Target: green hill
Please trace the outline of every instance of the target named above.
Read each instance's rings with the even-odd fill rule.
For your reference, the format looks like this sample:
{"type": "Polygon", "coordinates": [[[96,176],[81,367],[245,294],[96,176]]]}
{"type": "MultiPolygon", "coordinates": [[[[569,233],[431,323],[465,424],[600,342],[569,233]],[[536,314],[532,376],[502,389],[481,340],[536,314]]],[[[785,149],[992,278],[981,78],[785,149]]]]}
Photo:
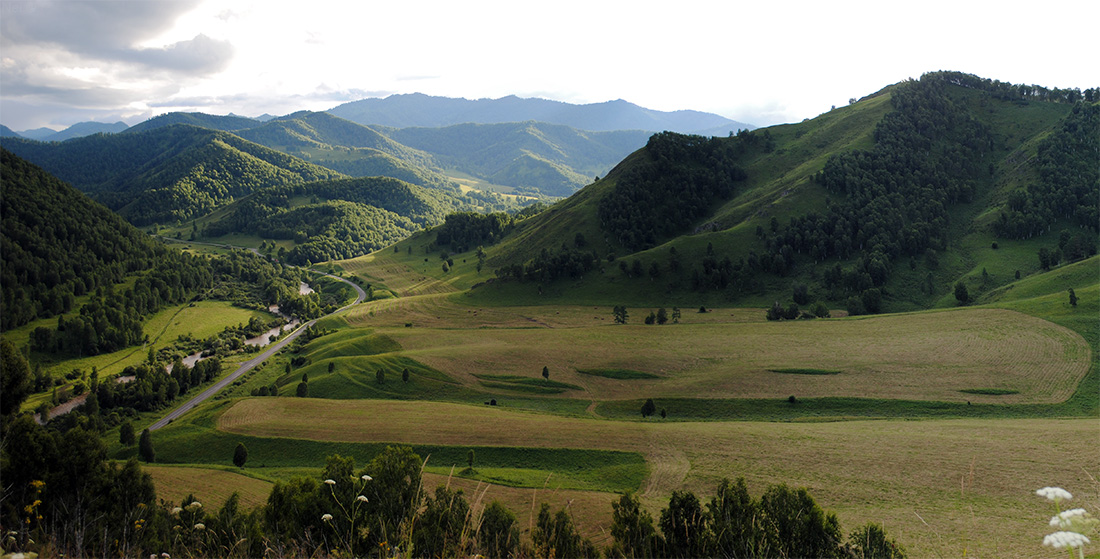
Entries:
{"type": "Polygon", "coordinates": [[[172,125],[147,131],[110,135],[95,135],[60,143],[46,143],[13,139],[4,139],[5,147],[90,195],[135,224],[170,223],[201,216],[226,203],[264,187],[340,177],[339,173],[317,166],[227,133],[186,125],[172,125]]]}
{"type": "Polygon", "coordinates": [[[637,131],[591,132],[560,125],[529,121],[503,124],[462,124],[440,128],[384,129],[389,136],[405,145],[431,153],[443,166],[519,189],[554,196],[567,196],[589,182],[589,177],[604,173],[616,163],[643,144],[650,133],[637,131]]]}
{"type": "Polygon", "coordinates": [[[433,157],[429,154],[400,144],[370,127],[358,124],[324,113],[303,111],[270,121],[254,128],[237,132],[241,137],[339,172],[355,177],[376,176],[388,176],[425,187],[458,191],[458,185],[438,172],[433,157]]]}
{"type": "Polygon", "coordinates": [[[195,112],[191,113],[173,112],[157,116],[126,129],[125,132],[130,133],[146,132],[158,128],[179,124],[183,124],[215,130],[235,132],[259,126],[263,123],[255,119],[231,115],[225,116],[208,114],[195,112]]]}
{"type": "Polygon", "coordinates": [[[815,300],[857,314],[956,305],[955,283],[963,282],[970,299],[1044,268],[1038,253],[1044,249],[1050,265],[1078,260],[1097,251],[1097,169],[1093,164],[1100,131],[1100,105],[1059,89],[1033,94],[958,73],[941,72],[896,85],[808,121],[711,139],[673,134],[658,135],[600,180],[534,217],[520,222],[499,244],[486,248],[488,265],[504,280],[475,290],[485,301],[539,291],[543,299],[580,302],[693,304],[808,305],[815,300]]]}
{"type": "MultiPolygon", "coordinates": [[[[367,177],[278,186],[261,190],[228,206],[202,222],[202,234],[211,238],[232,234],[257,235],[265,239],[294,241],[294,245],[284,256],[291,263],[300,264],[350,258],[371,252],[392,244],[423,228],[442,222],[446,215],[453,212],[492,209],[479,205],[479,200],[421,187],[388,177],[367,177]]],[[[499,199],[500,208],[510,207],[499,199]]]]}

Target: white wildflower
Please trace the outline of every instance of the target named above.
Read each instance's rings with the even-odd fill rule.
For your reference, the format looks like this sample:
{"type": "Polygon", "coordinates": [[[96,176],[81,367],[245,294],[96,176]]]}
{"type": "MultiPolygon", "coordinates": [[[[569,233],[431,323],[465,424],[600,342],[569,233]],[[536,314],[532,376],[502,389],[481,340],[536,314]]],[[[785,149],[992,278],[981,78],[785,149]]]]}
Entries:
{"type": "Polygon", "coordinates": [[[357,498],[358,501],[363,502],[368,502],[368,498],[363,495],[359,495],[357,498]]]}
{"type": "Polygon", "coordinates": [[[1051,518],[1050,522],[1050,526],[1063,529],[1068,528],[1074,523],[1074,519],[1079,517],[1083,519],[1088,516],[1087,510],[1080,508],[1064,511],[1051,518]]]}
{"type": "Polygon", "coordinates": [[[327,514],[322,515],[321,519],[325,522],[328,522],[332,521],[333,517],[331,514],[327,514]]]}
{"type": "Polygon", "coordinates": [[[194,525],[194,529],[199,530],[205,530],[206,526],[202,523],[197,523],[194,525]]]}
{"type": "Polygon", "coordinates": [[[1044,537],[1043,544],[1047,546],[1051,546],[1057,549],[1066,548],[1075,548],[1083,546],[1090,543],[1089,538],[1076,532],[1060,531],[1048,535],[1044,537]]]}
{"type": "Polygon", "coordinates": [[[364,481],[371,481],[374,479],[370,476],[365,474],[361,476],[361,479],[364,481]]]}
{"type": "Polygon", "coordinates": [[[332,479],[328,479],[324,480],[324,483],[330,485],[335,485],[336,483],[336,481],[332,479]]]}
{"type": "Polygon", "coordinates": [[[180,514],[183,510],[181,507],[174,507],[171,512],[172,515],[176,515],[180,514]]]}
{"type": "Polygon", "coordinates": [[[1051,501],[1068,500],[1072,499],[1072,495],[1067,491],[1059,487],[1045,487],[1036,491],[1037,495],[1044,497],[1051,501]]]}

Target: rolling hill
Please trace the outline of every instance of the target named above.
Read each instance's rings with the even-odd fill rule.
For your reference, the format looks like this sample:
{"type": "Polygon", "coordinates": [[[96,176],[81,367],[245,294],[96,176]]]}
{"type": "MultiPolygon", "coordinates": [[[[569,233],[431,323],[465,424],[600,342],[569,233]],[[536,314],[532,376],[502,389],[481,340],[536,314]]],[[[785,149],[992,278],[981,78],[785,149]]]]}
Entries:
{"type": "Polygon", "coordinates": [[[955,284],[961,282],[972,298],[1041,268],[1040,248],[1066,263],[1096,253],[1097,172],[1084,163],[1095,153],[1100,107],[1094,102],[1073,103],[1054,94],[1028,100],[973,76],[944,72],[895,85],[810,121],[710,139],[671,134],[653,136],[646,148],[626,158],[605,177],[544,212],[519,223],[509,236],[487,250],[487,264],[509,280],[484,287],[487,298],[540,288],[545,297],[592,302],[684,300],[769,306],[778,299],[785,309],[794,298],[800,306],[818,299],[856,314],[955,305],[955,284]],[[579,256],[587,264],[568,273],[546,271],[579,256]]]}
{"type": "Polygon", "coordinates": [[[319,167],[228,133],[187,125],[174,125],[141,132],[83,137],[60,143],[43,143],[26,140],[6,139],[3,146],[90,195],[135,224],[170,223],[202,216],[227,202],[264,187],[340,177],[340,173],[319,167]]]}

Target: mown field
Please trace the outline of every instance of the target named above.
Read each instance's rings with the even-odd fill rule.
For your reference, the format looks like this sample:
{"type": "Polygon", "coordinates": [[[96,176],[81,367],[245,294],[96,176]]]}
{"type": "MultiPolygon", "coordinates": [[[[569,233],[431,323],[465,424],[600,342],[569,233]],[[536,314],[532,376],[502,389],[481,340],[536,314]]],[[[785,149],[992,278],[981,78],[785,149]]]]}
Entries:
{"type": "MultiPolygon", "coordinates": [[[[870,317],[767,323],[760,309],[682,309],[681,324],[648,327],[637,323],[650,309],[631,309],[631,324],[614,326],[608,306],[476,305],[466,294],[434,277],[413,264],[379,252],[373,265],[361,259],[343,268],[393,290],[399,297],[371,302],[319,323],[333,330],[300,350],[307,363],[283,373],[289,354],[255,383],[278,381],[285,396],[306,372],[312,398],[240,398],[221,400],[157,433],[158,460],[231,470],[232,447],[244,441],[251,453],[244,471],[254,481],[318,474],[327,454],[341,453],[364,463],[387,443],[407,443],[428,460],[426,484],[449,483],[465,488],[471,501],[502,499],[524,520],[540,500],[568,506],[585,534],[606,543],[615,492],[637,490],[655,517],[674,489],[689,489],[706,500],[722,477],[745,477],[755,496],[773,482],[808,488],[823,507],[837,512],[846,531],[868,521],[880,522],[915,557],[1058,557],[1039,542],[1048,531],[1049,504],[1033,494],[1038,487],[1060,484],[1076,494],[1075,507],[1100,505],[1097,405],[1100,298],[1095,259],[1022,280],[986,296],[981,307],[870,317]],[[670,414],[642,420],[637,410],[648,396],[670,414]],[[462,473],[468,449],[476,451],[475,472],[462,473]],[[1079,306],[1068,305],[1065,288],[1075,287],[1079,306]]],[[[115,447],[115,457],[133,452],[115,447]]]]}

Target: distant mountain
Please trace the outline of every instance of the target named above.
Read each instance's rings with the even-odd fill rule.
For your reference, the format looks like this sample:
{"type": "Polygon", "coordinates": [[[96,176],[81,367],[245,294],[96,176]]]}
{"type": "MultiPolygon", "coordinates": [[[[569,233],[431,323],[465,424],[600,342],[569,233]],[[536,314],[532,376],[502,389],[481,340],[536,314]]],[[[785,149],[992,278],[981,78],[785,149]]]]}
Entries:
{"type": "Polygon", "coordinates": [[[44,141],[49,137],[58,133],[58,131],[50,128],[43,127],[34,129],[21,131],[18,132],[19,136],[30,139],[44,141]]]}
{"type": "Polygon", "coordinates": [[[668,131],[691,133],[719,128],[732,130],[753,129],[752,125],[734,121],[718,115],[696,111],[663,112],[647,109],[622,100],[580,105],[542,99],[525,99],[514,96],[492,99],[470,100],[430,96],[417,93],[378,98],[372,98],[346,103],[329,110],[331,114],[365,125],[375,124],[398,128],[415,127],[440,127],[468,123],[494,124],[512,122],[535,121],[565,125],[582,130],[599,131],[627,130],[668,131]]]}
{"type": "Polygon", "coordinates": [[[215,130],[234,132],[258,126],[263,123],[256,119],[231,115],[227,116],[197,113],[172,112],[157,116],[126,129],[127,133],[143,132],[157,128],[178,124],[185,124],[215,130]]]}
{"type": "Polygon", "coordinates": [[[340,173],[325,169],[225,132],[184,125],[175,125],[142,132],[90,136],[59,143],[46,143],[10,138],[3,140],[4,147],[82,190],[135,224],[171,223],[201,216],[226,203],[264,187],[343,177],[340,173]]]}
{"type": "Polygon", "coordinates": [[[322,112],[303,111],[274,119],[254,128],[236,132],[239,136],[262,145],[299,157],[316,164],[354,177],[375,176],[387,176],[425,187],[458,191],[459,185],[436,171],[437,166],[431,154],[405,146],[374,129],[322,112]]]}
{"type": "Polygon", "coordinates": [[[22,136],[4,125],[0,125],[0,137],[15,137],[17,138],[22,136]]]}
{"type": "Polygon", "coordinates": [[[43,141],[63,141],[71,139],[99,133],[119,133],[130,127],[121,121],[112,124],[93,122],[83,122],[75,124],[66,129],[44,138],[43,141]]]}
{"type": "Polygon", "coordinates": [[[553,196],[567,196],[591,181],[595,175],[606,173],[613,165],[644,145],[650,133],[638,130],[597,132],[579,130],[568,126],[529,121],[494,124],[464,124],[438,128],[380,129],[400,143],[432,154],[445,167],[483,178],[494,183],[553,196]]]}

